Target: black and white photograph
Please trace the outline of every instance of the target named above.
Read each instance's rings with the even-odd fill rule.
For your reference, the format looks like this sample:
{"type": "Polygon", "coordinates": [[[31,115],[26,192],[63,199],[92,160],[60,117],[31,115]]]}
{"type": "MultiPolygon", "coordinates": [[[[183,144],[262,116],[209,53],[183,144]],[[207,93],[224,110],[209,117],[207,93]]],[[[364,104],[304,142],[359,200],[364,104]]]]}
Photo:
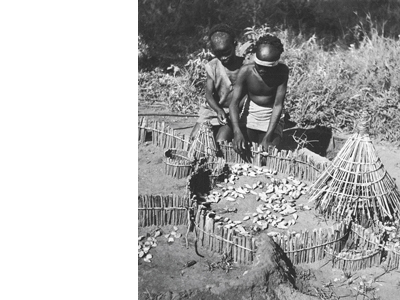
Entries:
{"type": "Polygon", "coordinates": [[[137,127],[137,188],[134,200],[137,213],[137,255],[137,298],[141,300],[220,299],[256,300],[261,299],[334,299],[397,299],[400,288],[400,104],[400,2],[395,0],[231,0],[139,0],[137,14],[137,127]]]}

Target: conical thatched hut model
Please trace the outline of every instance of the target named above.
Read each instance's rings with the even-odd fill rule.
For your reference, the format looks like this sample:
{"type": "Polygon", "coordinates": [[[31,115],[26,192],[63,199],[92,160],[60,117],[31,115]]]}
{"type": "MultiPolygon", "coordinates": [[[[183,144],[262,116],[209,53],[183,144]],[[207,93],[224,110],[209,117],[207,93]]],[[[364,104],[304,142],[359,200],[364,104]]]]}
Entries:
{"type": "Polygon", "coordinates": [[[400,194],[394,181],[387,172],[378,156],[370,138],[368,132],[369,117],[367,113],[363,113],[360,121],[356,128],[359,130],[349,138],[331,163],[311,187],[311,193],[310,202],[315,201],[316,209],[323,215],[329,218],[340,219],[350,216],[362,223],[368,221],[378,220],[383,221],[387,219],[391,220],[400,218],[400,194]]]}
{"type": "Polygon", "coordinates": [[[188,157],[191,159],[198,159],[202,157],[215,157],[217,153],[217,148],[212,129],[212,125],[208,121],[201,124],[200,128],[197,132],[194,139],[189,148],[188,153],[188,157]]]}

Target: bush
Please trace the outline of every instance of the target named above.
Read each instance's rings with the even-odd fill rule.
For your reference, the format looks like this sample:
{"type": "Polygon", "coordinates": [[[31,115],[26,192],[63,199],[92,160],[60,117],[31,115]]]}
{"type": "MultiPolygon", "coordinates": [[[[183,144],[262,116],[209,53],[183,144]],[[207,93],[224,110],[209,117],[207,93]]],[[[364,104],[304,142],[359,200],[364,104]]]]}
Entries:
{"type": "Polygon", "coordinates": [[[190,114],[197,114],[201,103],[205,101],[205,89],[204,89],[206,77],[204,67],[212,55],[203,49],[200,53],[191,56],[186,65],[182,68],[172,65],[166,70],[170,72],[164,72],[158,68],[152,71],[143,72],[139,72],[138,84],[139,90],[139,102],[144,102],[152,104],[157,103],[165,104],[173,111],[190,114]]]}
{"type": "Polygon", "coordinates": [[[285,50],[283,59],[291,70],[286,101],[285,105],[296,123],[302,126],[313,125],[323,125],[346,131],[352,131],[355,119],[363,109],[368,110],[373,118],[370,133],[386,140],[399,143],[400,137],[400,105],[399,101],[400,83],[400,76],[398,71],[400,66],[400,42],[384,37],[372,28],[371,34],[364,33],[364,40],[360,42],[357,49],[353,46],[345,50],[337,46],[336,51],[327,52],[317,45],[315,39],[310,39],[299,45],[291,43],[284,31],[279,34],[285,42],[285,50]]]}

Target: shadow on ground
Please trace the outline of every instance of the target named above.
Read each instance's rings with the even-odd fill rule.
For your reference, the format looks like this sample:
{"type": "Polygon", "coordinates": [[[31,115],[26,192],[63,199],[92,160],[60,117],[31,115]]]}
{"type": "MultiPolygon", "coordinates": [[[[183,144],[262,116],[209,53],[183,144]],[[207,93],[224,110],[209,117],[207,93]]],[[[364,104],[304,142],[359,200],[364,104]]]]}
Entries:
{"type": "Polygon", "coordinates": [[[315,127],[306,129],[302,128],[295,127],[289,128],[284,129],[283,138],[281,146],[281,150],[294,150],[297,148],[306,148],[311,151],[321,156],[331,159],[335,157],[335,156],[344,144],[347,138],[343,137],[337,136],[332,132],[332,128],[321,126],[317,126],[315,127]]]}
{"type": "Polygon", "coordinates": [[[289,128],[284,130],[283,138],[281,146],[283,150],[294,150],[299,147],[300,148],[306,148],[315,153],[322,156],[326,156],[332,137],[332,130],[331,128],[316,126],[318,127],[308,129],[298,128],[289,128]]]}

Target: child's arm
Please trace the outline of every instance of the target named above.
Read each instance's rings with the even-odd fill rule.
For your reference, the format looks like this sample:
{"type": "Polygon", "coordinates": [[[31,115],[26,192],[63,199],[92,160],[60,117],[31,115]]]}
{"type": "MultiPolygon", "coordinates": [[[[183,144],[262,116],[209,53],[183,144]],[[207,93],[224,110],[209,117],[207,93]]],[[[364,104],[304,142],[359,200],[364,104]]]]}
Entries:
{"type": "Polygon", "coordinates": [[[221,108],[217,102],[214,97],[214,83],[212,79],[209,74],[207,74],[206,85],[206,92],[205,94],[207,103],[217,114],[218,120],[221,125],[225,125],[226,123],[226,116],[225,111],[221,108]]]}
{"type": "Polygon", "coordinates": [[[229,108],[230,118],[231,118],[234,136],[233,145],[235,151],[240,154],[246,149],[246,141],[241,131],[239,124],[240,103],[244,96],[248,92],[245,84],[246,76],[246,68],[242,67],[239,72],[236,82],[233,89],[233,94],[231,102],[229,108]]]}
{"type": "Polygon", "coordinates": [[[273,135],[282,113],[283,106],[285,95],[287,90],[288,74],[288,69],[287,69],[285,74],[285,78],[282,84],[277,87],[277,91],[276,93],[275,100],[271,117],[268,129],[264,138],[263,139],[261,144],[263,145],[265,149],[268,149],[268,145],[272,145],[273,135]]]}

